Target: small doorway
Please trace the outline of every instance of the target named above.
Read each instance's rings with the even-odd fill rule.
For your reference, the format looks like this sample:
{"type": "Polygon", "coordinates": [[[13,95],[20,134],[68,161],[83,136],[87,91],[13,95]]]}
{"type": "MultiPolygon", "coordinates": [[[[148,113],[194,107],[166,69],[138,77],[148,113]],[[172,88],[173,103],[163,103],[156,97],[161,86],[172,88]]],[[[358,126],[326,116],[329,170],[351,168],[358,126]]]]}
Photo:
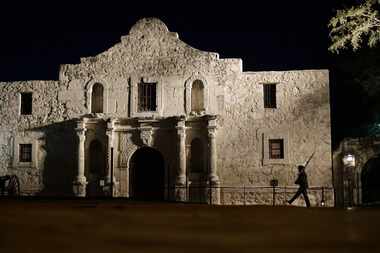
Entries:
{"type": "Polygon", "coordinates": [[[165,186],[165,179],[164,160],[160,152],[152,148],[147,147],[143,147],[136,151],[133,155],[130,160],[130,164],[129,168],[130,172],[129,176],[130,184],[130,197],[136,200],[159,201],[164,200],[165,186]]]}

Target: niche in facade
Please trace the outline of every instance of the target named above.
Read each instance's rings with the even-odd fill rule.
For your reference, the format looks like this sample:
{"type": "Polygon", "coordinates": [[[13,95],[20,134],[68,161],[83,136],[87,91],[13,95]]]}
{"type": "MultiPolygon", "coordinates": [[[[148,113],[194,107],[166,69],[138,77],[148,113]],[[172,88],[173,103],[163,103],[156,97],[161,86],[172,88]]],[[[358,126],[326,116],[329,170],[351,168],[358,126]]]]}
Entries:
{"type": "Polygon", "coordinates": [[[205,110],[204,101],[204,86],[203,82],[199,80],[195,80],[192,85],[191,92],[191,111],[194,112],[200,112],[205,110]]]}
{"type": "Polygon", "coordinates": [[[88,197],[96,197],[103,196],[103,191],[100,185],[100,180],[104,179],[106,162],[105,161],[105,155],[103,147],[101,143],[97,140],[93,140],[90,144],[89,155],[89,173],[87,173],[87,181],[88,181],[86,193],[88,197]]]}
{"type": "Polygon", "coordinates": [[[95,83],[92,88],[91,101],[91,112],[94,113],[103,113],[103,96],[104,90],[103,86],[99,83],[95,83]]]}
{"type": "Polygon", "coordinates": [[[190,161],[191,171],[193,173],[199,173],[204,172],[204,152],[203,145],[202,141],[198,138],[195,138],[191,143],[191,157],[190,161]]]}

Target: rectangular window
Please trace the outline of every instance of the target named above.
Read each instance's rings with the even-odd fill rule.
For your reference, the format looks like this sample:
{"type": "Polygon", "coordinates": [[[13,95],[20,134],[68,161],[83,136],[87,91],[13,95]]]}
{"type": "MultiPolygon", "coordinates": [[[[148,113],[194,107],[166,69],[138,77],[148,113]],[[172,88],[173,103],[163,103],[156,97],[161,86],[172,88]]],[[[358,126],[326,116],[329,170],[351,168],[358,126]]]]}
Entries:
{"type": "Polygon", "coordinates": [[[138,87],[138,98],[139,96],[138,103],[138,107],[140,112],[151,111],[155,111],[157,110],[156,99],[156,83],[149,83],[141,82],[138,87]]]}
{"type": "Polygon", "coordinates": [[[284,159],[284,143],[283,139],[270,139],[269,142],[269,158],[272,159],[284,159]]]}
{"type": "Polygon", "coordinates": [[[265,84],[263,85],[264,89],[264,108],[275,108],[277,107],[276,102],[276,84],[265,84]]]}
{"type": "Polygon", "coordinates": [[[32,144],[20,144],[19,147],[19,161],[22,162],[32,162],[32,144]]]}
{"type": "Polygon", "coordinates": [[[32,93],[21,93],[21,106],[20,111],[21,115],[31,115],[32,113],[32,93]]]}

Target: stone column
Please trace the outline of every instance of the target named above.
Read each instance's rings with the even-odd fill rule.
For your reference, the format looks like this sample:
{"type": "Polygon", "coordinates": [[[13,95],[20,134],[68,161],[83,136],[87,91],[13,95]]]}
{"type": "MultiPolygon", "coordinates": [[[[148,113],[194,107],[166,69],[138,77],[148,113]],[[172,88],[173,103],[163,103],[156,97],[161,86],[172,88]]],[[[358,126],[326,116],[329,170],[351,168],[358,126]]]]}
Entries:
{"type": "Polygon", "coordinates": [[[73,184],[73,191],[76,197],[86,197],[86,189],[87,183],[85,175],[85,148],[86,130],[83,123],[83,128],[80,128],[76,129],[79,141],[78,144],[78,169],[77,176],[73,184]]]}
{"type": "Polygon", "coordinates": [[[209,203],[212,204],[220,204],[220,183],[219,178],[217,174],[217,155],[216,132],[217,129],[216,124],[216,116],[212,117],[211,116],[208,123],[209,153],[209,173],[208,177],[210,190],[209,195],[209,203]]]}
{"type": "Polygon", "coordinates": [[[217,155],[216,136],[216,129],[208,129],[209,145],[209,175],[208,177],[211,182],[215,182],[219,181],[219,178],[217,174],[217,155]]]}
{"type": "Polygon", "coordinates": [[[176,201],[186,201],[186,191],[187,193],[186,184],[186,144],[185,146],[186,138],[186,133],[185,120],[186,119],[182,118],[178,121],[177,125],[178,143],[178,167],[176,180],[175,195],[176,201]]]}
{"type": "Polygon", "coordinates": [[[113,186],[112,184],[113,174],[112,176],[113,171],[112,166],[114,166],[113,161],[110,159],[113,159],[112,154],[111,156],[113,145],[113,130],[112,128],[108,128],[106,131],[106,134],[108,138],[107,157],[107,165],[106,178],[104,188],[103,190],[106,195],[112,197],[113,195],[112,190],[113,186]]]}

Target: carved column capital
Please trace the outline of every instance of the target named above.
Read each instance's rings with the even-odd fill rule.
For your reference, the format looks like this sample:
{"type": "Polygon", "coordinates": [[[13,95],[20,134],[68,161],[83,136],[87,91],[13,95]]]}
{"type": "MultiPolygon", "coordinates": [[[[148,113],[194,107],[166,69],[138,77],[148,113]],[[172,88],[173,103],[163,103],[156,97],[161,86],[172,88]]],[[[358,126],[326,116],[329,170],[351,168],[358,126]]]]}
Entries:
{"type": "Polygon", "coordinates": [[[86,135],[86,133],[88,130],[84,128],[79,128],[75,129],[76,131],[76,133],[80,141],[85,141],[86,135]]]}
{"type": "Polygon", "coordinates": [[[209,126],[208,131],[208,137],[211,139],[215,139],[216,137],[217,131],[216,127],[215,127],[210,128],[209,126]]]}

